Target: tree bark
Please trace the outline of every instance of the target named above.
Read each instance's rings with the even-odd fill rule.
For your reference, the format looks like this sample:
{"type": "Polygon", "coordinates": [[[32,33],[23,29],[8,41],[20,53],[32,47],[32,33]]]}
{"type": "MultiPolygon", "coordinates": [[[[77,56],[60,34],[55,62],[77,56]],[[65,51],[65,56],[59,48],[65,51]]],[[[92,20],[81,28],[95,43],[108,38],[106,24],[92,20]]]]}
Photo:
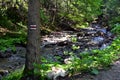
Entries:
{"type": "Polygon", "coordinates": [[[40,18],[39,14],[40,10],[39,12],[40,8],[40,3],[39,1],[41,0],[29,0],[28,5],[28,33],[27,48],[26,59],[24,73],[23,71],[24,76],[27,76],[26,79],[24,77],[24,80],[27,80],[27,79],[31,80],[38,80],[36,79],[35,79],[34,70],[35,69],[33,64],[36,63],[34,64],[39,64],[40,62],[40,18]]]}

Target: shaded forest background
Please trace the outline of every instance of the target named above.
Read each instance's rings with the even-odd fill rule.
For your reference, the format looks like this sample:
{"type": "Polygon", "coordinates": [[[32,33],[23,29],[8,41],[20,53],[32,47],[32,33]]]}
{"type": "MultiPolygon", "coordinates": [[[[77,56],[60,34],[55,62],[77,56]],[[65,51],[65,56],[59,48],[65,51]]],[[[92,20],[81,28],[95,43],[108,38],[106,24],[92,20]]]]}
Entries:
{"type": "MultiPolygon", "coordinates": [[[[108,27],[108,23],[111,28],[114,24],[119,23],[120,6],[119,5],[120,1],[118,0],[91,0],[93,1],[89,0],[41,0],[41,7],[42,7],[40,11],[41,20],[42,24],[42,31],[45,30],[43,34],[46,33],[51,30],[60,30],[60,28],[65,29],[65,28],[68,29],[71,27],[74,28],[79,28],[88,27],[92,21],[97,21],[102,25],[105,27],[108,27]],[[98,21],[99,20],[101,21],[98,21]]],[[[2,0],[0,3],[0,14],[1,19],[0,24],[1,27],[6,28],[9,30],[16,32],[23,32],[25,33],[27,31],[23,31],[27,29],[26,27],[27,23],[27,10],[28,6],[27,4],[27,0],[2,0]]]]}
{"type": "MultiPolygon", "coordinates": [[[[70,30],[77,30],[80,28],[84,28],[89,26],[94,23],[96,23],[114,32],[115,33],[119,34],[120,28],[120,6],[119,7],[120,1],[118,0],[77,0],[42,0],[39,2],[41,2],[40,18],[42,24],[41,25],[41,34],[43,35],[48,34],[53,31],[70,30]]],[[[1,50],[5,51],[7,49],[5,48],[11,47],[14,51],[15,49],[14,45],[17,44],[23,45],[26,44],[27,28],[27,23],[28,1],[26,0],[1,0],[0,3],[0,36],[2,37],[0,40],[0,49],[1,50]]]]}

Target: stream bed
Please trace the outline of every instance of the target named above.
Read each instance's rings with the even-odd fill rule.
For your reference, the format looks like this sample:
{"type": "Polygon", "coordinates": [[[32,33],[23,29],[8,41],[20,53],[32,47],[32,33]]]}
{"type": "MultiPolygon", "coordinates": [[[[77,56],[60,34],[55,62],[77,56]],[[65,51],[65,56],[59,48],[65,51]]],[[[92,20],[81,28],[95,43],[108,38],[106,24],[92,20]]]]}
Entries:
{"type": "MultiPolygon", "coordinates": [[[[65,61],[63,60],[69,57],[64,55],[65,51],[68,52],[74,52],[75,55],[79,55],[81,52],[85,51],[89,51],[93,49],[100,49],[100,50],[104,49],[111,44],[112,41],[115,37],[112,33],[105,28],[101,28],[100,26],[96,25],[94,25],[94,26],[83,29],[80,29],[76,31],[68,31],[52,32],[50,35],[42,36],[42,40],[41,41],[42,43],[40,47],[42,48],[42,53],[45,58],[52,61],[57,61],[57,58],[56,60],[55,56],[59,56],[64,59],[60,62],[65,61]],[[73,49],[71,47],[74,45],[80,48],[78,49],[73,51],[73,49]],[[74,43],[71,39],[76,40],[74,43]]],[[[25,58],[26,48],[21,46],[16,46],[16,52],[14,52],[10,49],[9,49],[4,52],[0,51],[0,76],[4,76],[5,74],[20,68],[24,65],[25,61],[25,58]]]]}

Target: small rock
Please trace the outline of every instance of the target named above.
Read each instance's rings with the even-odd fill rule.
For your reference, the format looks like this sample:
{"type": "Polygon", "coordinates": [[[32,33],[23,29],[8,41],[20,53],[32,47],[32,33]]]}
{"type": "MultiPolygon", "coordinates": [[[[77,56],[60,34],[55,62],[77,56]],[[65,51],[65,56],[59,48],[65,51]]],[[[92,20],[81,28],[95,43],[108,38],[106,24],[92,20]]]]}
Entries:
{"type": "Polygon", "coordinates": [[[69,57],[69,58],[64,59],[64,63],[67,64],[73,63],[72,62],[73,59],[69,57]]]}
{"type": "Polygon", "coordinates": [[[67,73],[64,69],[55,67],[54,68],[53,66],[51,71],[47,73],[47,77],[50,79],[57,80],[57,77],[62,76],[60,77],[64,77],[68,74],[67,73]]]}
{"type": "Polygon", "coordinates": [[[1,76],[5,76],[10,72],[7,70],[0,70],[0,74],[1,76]]]}

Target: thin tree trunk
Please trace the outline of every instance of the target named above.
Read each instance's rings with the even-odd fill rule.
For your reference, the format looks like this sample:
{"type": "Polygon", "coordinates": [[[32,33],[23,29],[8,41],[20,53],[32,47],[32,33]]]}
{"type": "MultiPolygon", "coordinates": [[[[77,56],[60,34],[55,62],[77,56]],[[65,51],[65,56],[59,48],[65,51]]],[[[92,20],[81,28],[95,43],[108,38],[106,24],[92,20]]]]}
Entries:
{"type": "Polygon", "coordinates": [[[31,80],[38,80],[34,78],[35,74],[34,76],[34,69],[35,69],[33,64],[35,63],[36,64],[40,63],[40,20],[39,13],[40,7],[40,3],[39,1],[41,0],[29,0],[28,5],[28,35],[27,50],[26,57],[25,68],[23,74],[27,76],[26,80],[28,79],[31,80]]]}

